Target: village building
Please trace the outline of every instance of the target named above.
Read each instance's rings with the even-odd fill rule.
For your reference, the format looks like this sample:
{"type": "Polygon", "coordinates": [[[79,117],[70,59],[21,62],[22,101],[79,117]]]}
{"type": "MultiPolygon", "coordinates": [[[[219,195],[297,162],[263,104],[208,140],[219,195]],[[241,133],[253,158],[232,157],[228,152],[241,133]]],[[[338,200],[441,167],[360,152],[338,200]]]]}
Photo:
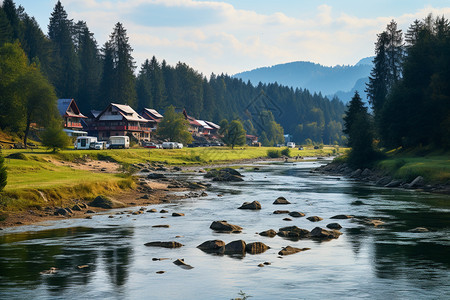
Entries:
{"type": "Polygon", "coordinates": [[[212,128],[206,121],[202,120],[196,120],[201,126],[199,127],[198,132],[200,134],[205,135],[203,136],[208,136],[210,135],[212,130],[213,130],[213,126],[212,128]]]}
{"type": "Polygon", "coordinates": [[[151,130],[149,126],[149,121],[141,116],[128,105],[110,103],[101,113],[99,113],[92,124],[90,124],[90,131],[97,132],[99,140],[106,140],[111,136],[127,136],[133,137],[139,142],[146,141],[150,141],[150,134],[151,130]]]}
{"type": "Polygon", "coordinates": [[[260,146],[260,143],[258,141],[258,137],[254,135],[246,135],[246,144],[250,146],[260,146]]]}
{"type": "Polygon", "coordinates": [[[63,130],[70,136],[83,136],[87,135],[87,132],[82,130],[83,129],[82,120],[88,118],[81,113],[74,99],[57,99],[57,107],[60,114],[63,119],[63,130]]]}
{"type": "Polygon", "coordinates": [[[210,131],[210,135],[218,137],[216,136],[218,136],[218,132],[220,128],[220,126],[210,121],[205,121],[209,126],[209,127],[213,128],[210,131]]]}
{"type": "Polygon", "coordinates": [[[163,117],[159,112],[154,109],[145,108],[141,111],[140,115],[147,120],[148,120],[148,126],[151,130],[152,131],[156,131],[158,124],[163,118],[163,117]]]}
{"type": "Polygon", "coordinates": [[[188,115],[185,109],[183,109],[183,112],[182,112],[186,120],[189,122],[189,126],[188,131],[194,136],[201,136],[201,134],[199,134],[199,128],[202,126],[195,118],[188,115]]]}

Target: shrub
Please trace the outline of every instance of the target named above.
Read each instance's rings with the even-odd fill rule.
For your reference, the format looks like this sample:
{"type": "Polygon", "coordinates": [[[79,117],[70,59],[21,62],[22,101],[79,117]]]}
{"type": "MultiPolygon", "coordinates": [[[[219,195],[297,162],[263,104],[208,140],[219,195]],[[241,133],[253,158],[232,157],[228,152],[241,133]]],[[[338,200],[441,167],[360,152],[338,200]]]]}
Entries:
{"type": "Polygon", "coordinates": [[[281,151],[281,155],[288,157],[291,157],[291,149],[287,147],[281,151]]]}
{"type": "Polygon", "coordinates": [[[268,150],[267,152],[267,156],[270,158],[277,158],[281,157],[281,151],[277,150],[268,150]]]}
{"type": "Polygon", "coordinates": [[[5,158],[12,159],[17,159],[24,160],[28,160],[28,159],[23,153],[19,152],[20,153],[14,153],[10,154],[5,158]]]}
{"type": "Polygon", "coordinates": [[[2,191],[6,185],[7,183],[7,173],[6,168],[4,165],[4,157],[2,156],[0,156],[0,191],[2,191]]]}

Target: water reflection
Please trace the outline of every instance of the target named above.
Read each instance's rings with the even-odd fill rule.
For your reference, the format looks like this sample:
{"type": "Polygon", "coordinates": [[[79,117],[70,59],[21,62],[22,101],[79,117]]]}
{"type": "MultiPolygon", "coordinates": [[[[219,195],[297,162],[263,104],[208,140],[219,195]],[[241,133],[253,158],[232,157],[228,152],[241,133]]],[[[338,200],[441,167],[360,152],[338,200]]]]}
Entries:
{"type": "Polygon", "coordinates": [[[133,228],[95,228],[74,227],[70,228],[62,228],[33,232],[6,234],[0,237],[0,285],[0,289],[9,286],[18,287],[22,286],[27,287],[42,284],[46,286],[51,295],[63,295],[66,288],[76,285],[84,285],[89,284],[99,268],[106,268],[110,283],[119,286],[124,285],[129,275],[129,266],[133,257],[133,249],[130,243],[134,233],[133,228]],[[57,273],[48,275],[40,273],[53,267],[57,269],[57,273]]]}

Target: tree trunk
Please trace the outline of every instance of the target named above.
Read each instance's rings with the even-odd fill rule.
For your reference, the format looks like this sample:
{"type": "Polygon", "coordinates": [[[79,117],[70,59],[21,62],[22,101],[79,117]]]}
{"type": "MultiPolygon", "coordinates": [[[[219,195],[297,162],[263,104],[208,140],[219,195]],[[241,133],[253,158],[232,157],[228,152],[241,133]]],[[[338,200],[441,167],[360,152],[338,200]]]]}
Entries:
{"type": "Polygon", "coordinates": [[[24,133],[24,147],[27,148],[27,140],[30,127],[31,121],[31,115],[29,114],[27,114],[26,127],[24,133]]]}

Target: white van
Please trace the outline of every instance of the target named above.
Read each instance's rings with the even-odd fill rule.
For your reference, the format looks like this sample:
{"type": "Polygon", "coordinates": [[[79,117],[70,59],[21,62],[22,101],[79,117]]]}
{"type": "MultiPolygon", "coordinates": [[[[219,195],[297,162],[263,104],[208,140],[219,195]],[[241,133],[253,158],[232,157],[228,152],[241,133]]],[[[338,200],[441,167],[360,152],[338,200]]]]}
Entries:
{"type": "Polygon", "coordinates": [[[162,148],[165,149],[174,149],[176,146],[174,142],[163,142],[162,144],[162,148]]]}
{"type": "Polygon", "coordinates": [[[288,142],[286,146],[289,148],[295,148],[295,143],[293,142],[288,142]]]}
{"type": "Polygon", "coordinates": [[[82,150],[90,149],[91,145],[92,144],[97,142],[97,137],[81,136],[79,137],[77,137],[75,144],[75,149],[82,150]]]}
{"type": "Polygon", "coordinates": [[[120,149],[118,148],[128,149],[130,146],[129,136],[111,136],[109,139],[109,149],[120,149]]]}

